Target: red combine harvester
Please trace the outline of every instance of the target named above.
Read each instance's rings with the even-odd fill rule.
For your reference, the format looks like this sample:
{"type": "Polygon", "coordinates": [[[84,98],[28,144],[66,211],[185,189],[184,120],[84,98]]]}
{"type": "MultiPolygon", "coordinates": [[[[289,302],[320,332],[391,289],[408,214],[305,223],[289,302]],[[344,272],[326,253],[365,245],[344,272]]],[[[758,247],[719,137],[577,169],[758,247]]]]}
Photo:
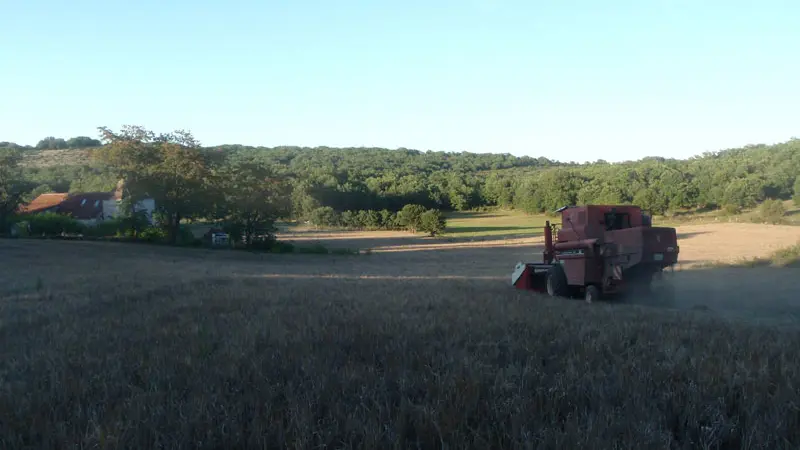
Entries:
{"type": "Polygon", "coordinates": [[[563,207],[556,211],[561,214],[562,224],[551,224],[548,220],[544,228],[545,245],[542,263],[518,263],[512,275],[512,283],[515,288],[546,292],[553,297],[570,297],[582,295],[588,303],[613,294],[626,293],[670,294],[670,292],[652,292],[651,285],[654,280],[660,279],[664,270],[673,266],[677,261],[679,251],[676,229],[667,227],[653,227],[649,216],[643,214],[641,208],[636,206],[588,205],[563,207]]]}

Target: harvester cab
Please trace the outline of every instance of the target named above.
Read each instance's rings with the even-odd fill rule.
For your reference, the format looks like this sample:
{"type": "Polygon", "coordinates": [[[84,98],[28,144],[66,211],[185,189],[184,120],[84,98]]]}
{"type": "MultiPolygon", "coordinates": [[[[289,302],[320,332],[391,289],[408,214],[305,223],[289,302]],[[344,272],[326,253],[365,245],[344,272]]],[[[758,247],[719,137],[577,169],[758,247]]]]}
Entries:
{"type": "Polygon", "coordinates": [[[546,222],[544,229],[544,248],[541,262],[519,262],[512,275],[512,285],[517,288],[545,292],[551,296],[562,297],[583,296],[587,302],[622,293],[652,293],[653,281],[661,277],[663,271],[676,265],[679,251],[676,229],[668,227],[654,227],[650,216],[643,213],[640,207],[625,205],[589,205],[564,207],[556,211],[561,214],[561,224],[546,222]]]}

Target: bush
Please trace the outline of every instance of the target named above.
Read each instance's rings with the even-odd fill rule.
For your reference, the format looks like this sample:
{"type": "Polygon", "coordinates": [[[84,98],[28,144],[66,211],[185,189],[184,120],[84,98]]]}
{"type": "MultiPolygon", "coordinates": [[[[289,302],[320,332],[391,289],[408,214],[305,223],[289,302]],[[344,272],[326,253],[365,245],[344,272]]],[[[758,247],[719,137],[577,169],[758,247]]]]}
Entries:
{"type": "Polygon", "coordinates": [[[738,205],[732,204],[727,204],[722,207],[722,214],[727,216],[732,215],[737,215],[741,213],[741,209],[738,205]]]}
{"type": "Polygon", "coordinates": [[[381,214],[376,211],[372,210],[368,210],[364,211],[359,211],[359,219],[364,227],[368,229],[378,229],[382,228],[381,218],[381,214]]]}
{"type": "Polygon", "coordinates": [[[84,235],[92,237],[108,237],[124,235],[124,228],[122,220],[112,219],[106,221],[100,222],[93,226],[89,226],[84,229],[84,235]]]}
{"type": "Polygon", "coordinates": [[[397,223],[397,214],[385,209],[380,211],[379,216],[380,214],[380,224],[381,228],[390,230],[397,228],[398,224],[397,223]]]}
{"type": "Polygon", "coordinates": [[[327,206],[314,209],[309,215],[309,219],[311,223],[318,227],[326,227],[337,226],[339,222],[339,218],[336,212],[332,207],[327,206]]]}
{"type": "Polygon", "coordinates": [[[800,244],[798,244],[793,246],[779,250],[773,253],[770,258],[772,265],[780,267],[796,267],[800,266],[800,244]]]}
{"type": "Polygon", "coordinates": [[[422,214],[426,211],[423,206],[416,204],[407,204],[397,214],[397,224],[404,228],[405,228],[412,232],[416,232],[420,227],[422,214]]]}
{"type": "Polygon", "coordinates": [[[360,224],[358,220],[358,213],[351,211],[343,211],[340,216],[340,221],[341,225],[347,228],[361,228],[360,224]]]}
{"type": "Polygon", "coordinates": [[[432,236],[444,232],[446,225],[446,220],[441,211],[434,209],[430,209],[422,214],[420,217],[420,223],[419,230],[428,233],[432,236]]]}
{"type": "Polygon", "coordinates": [[[44,213],[25,217],[30,226],[30,232],[32,236],[56,236],[63,233],[72,234],[78,234],[84,231],[84,225],[71,217],[54,213],[44,213]]]}
{"type": "Polygon", "coordinates": [[[800,176],[797,176],[793,187],[794,193],[793,200],[794,204],[800,206],[800,176]]]}
{"type": "Polygon", "coordinates": [[[166,241],[167,237],[167,233],[164,229],[159,227],[153,226],[146,228],[139,233],[138,238],[143,241],[148,242],[162,242],[166,241]]]}
{"type": "Polygon", "coordinates": [[[786,209],[780,200],[768,199],[762,203],[759,209],[759,216],[762,221],[774,224],[781,223],[786,212],[786,209]]]}

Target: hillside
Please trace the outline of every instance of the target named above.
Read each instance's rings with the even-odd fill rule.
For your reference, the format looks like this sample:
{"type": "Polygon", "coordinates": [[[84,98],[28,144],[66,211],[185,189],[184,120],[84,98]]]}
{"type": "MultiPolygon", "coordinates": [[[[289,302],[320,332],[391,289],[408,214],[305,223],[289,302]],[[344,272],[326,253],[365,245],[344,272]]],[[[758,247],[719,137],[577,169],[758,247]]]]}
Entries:
{"type": "MultiPolygon", "coordinates": [[[[497,154],[451,153],[402,149],[354,148],[249,147],[229,145],[201,149],[211,164],[225,165],[233,161],[254,161],[293,179],[292,214],[296,218],[308,217],[316,208],[329,207],[336,211],[398,209],[409,203],[417,203],[426,207],[460,211],[488,207],[502,207],[532,213],[551,211],[565,204],[588,203],[635,203],[655,213],[726,207],[730,210],[751,208],[766,199],[790,200],[800,189],[800,140],[794,139],[777,145],[758,145],[712,152],[686,160],[650,158],[620,163],[595,162],[586,164],[564,163],[546,159],[497,154]]],[[[22,149],[23,176],[29,191],[83,191],[111,188],[116,180],[105,168],[91,160],[87,149],[22,149]]]]}

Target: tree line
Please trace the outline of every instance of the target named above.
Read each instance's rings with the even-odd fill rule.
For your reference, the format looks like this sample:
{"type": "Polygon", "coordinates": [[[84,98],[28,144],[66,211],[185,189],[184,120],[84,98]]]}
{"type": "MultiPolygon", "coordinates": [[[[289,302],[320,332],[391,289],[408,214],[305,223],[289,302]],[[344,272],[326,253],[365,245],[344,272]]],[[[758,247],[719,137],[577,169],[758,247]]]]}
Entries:
{"type": "MultiPolygon", "coordinates": [[[[310,222],[317,225],[375,229],[399,227],[396,219],[384,219],[384,214],[396,214],[408,205],[416,205],[423,210],[462,211],[488,207],[512,208],[531,213],[549,212],[567,204],[637,204],[654,214],[697,208],[735,210],[752,207],[768,199],[785,200],[795,196],[800,202],[800,139],[794,139],[775,145],[755,145],[712,152],[683,160],[652,157],[619,163],[597,162],[581,164],[505,154],[452,153],[404,149],[300,147],[201,146],[191,134],[182,131],[158,135],[141,127],[125,127],[118,133],[102,127],[99,145],[91,148],[92,159],[76,165],[45,167],[17,167],[15,188],[0,187],[0,196],[17,195],[22,202],[48,190],[78,192],[111,190],[120,178],[128,180],[129,194],[155,196],[171,239],[182,221],[203,216],[240,223],[246,236],[258,234],[258,223],[283,218],[310,222]]],[[[4,148],[7,162],[25,153],[18,149],[4,148]]]]}
{"type": "Polygon", "coordinates": [[[68,139],[60,138],[49,136],[39,141],[34,147],[27,145],[20,145],[16,143],[8,141],[0,141],[0,148],[7,148],[23,150],[41,150],[64,149],[80,149],[98,147],[103,146],[100,140],[84,136],[79,136],[68,139]]]}

